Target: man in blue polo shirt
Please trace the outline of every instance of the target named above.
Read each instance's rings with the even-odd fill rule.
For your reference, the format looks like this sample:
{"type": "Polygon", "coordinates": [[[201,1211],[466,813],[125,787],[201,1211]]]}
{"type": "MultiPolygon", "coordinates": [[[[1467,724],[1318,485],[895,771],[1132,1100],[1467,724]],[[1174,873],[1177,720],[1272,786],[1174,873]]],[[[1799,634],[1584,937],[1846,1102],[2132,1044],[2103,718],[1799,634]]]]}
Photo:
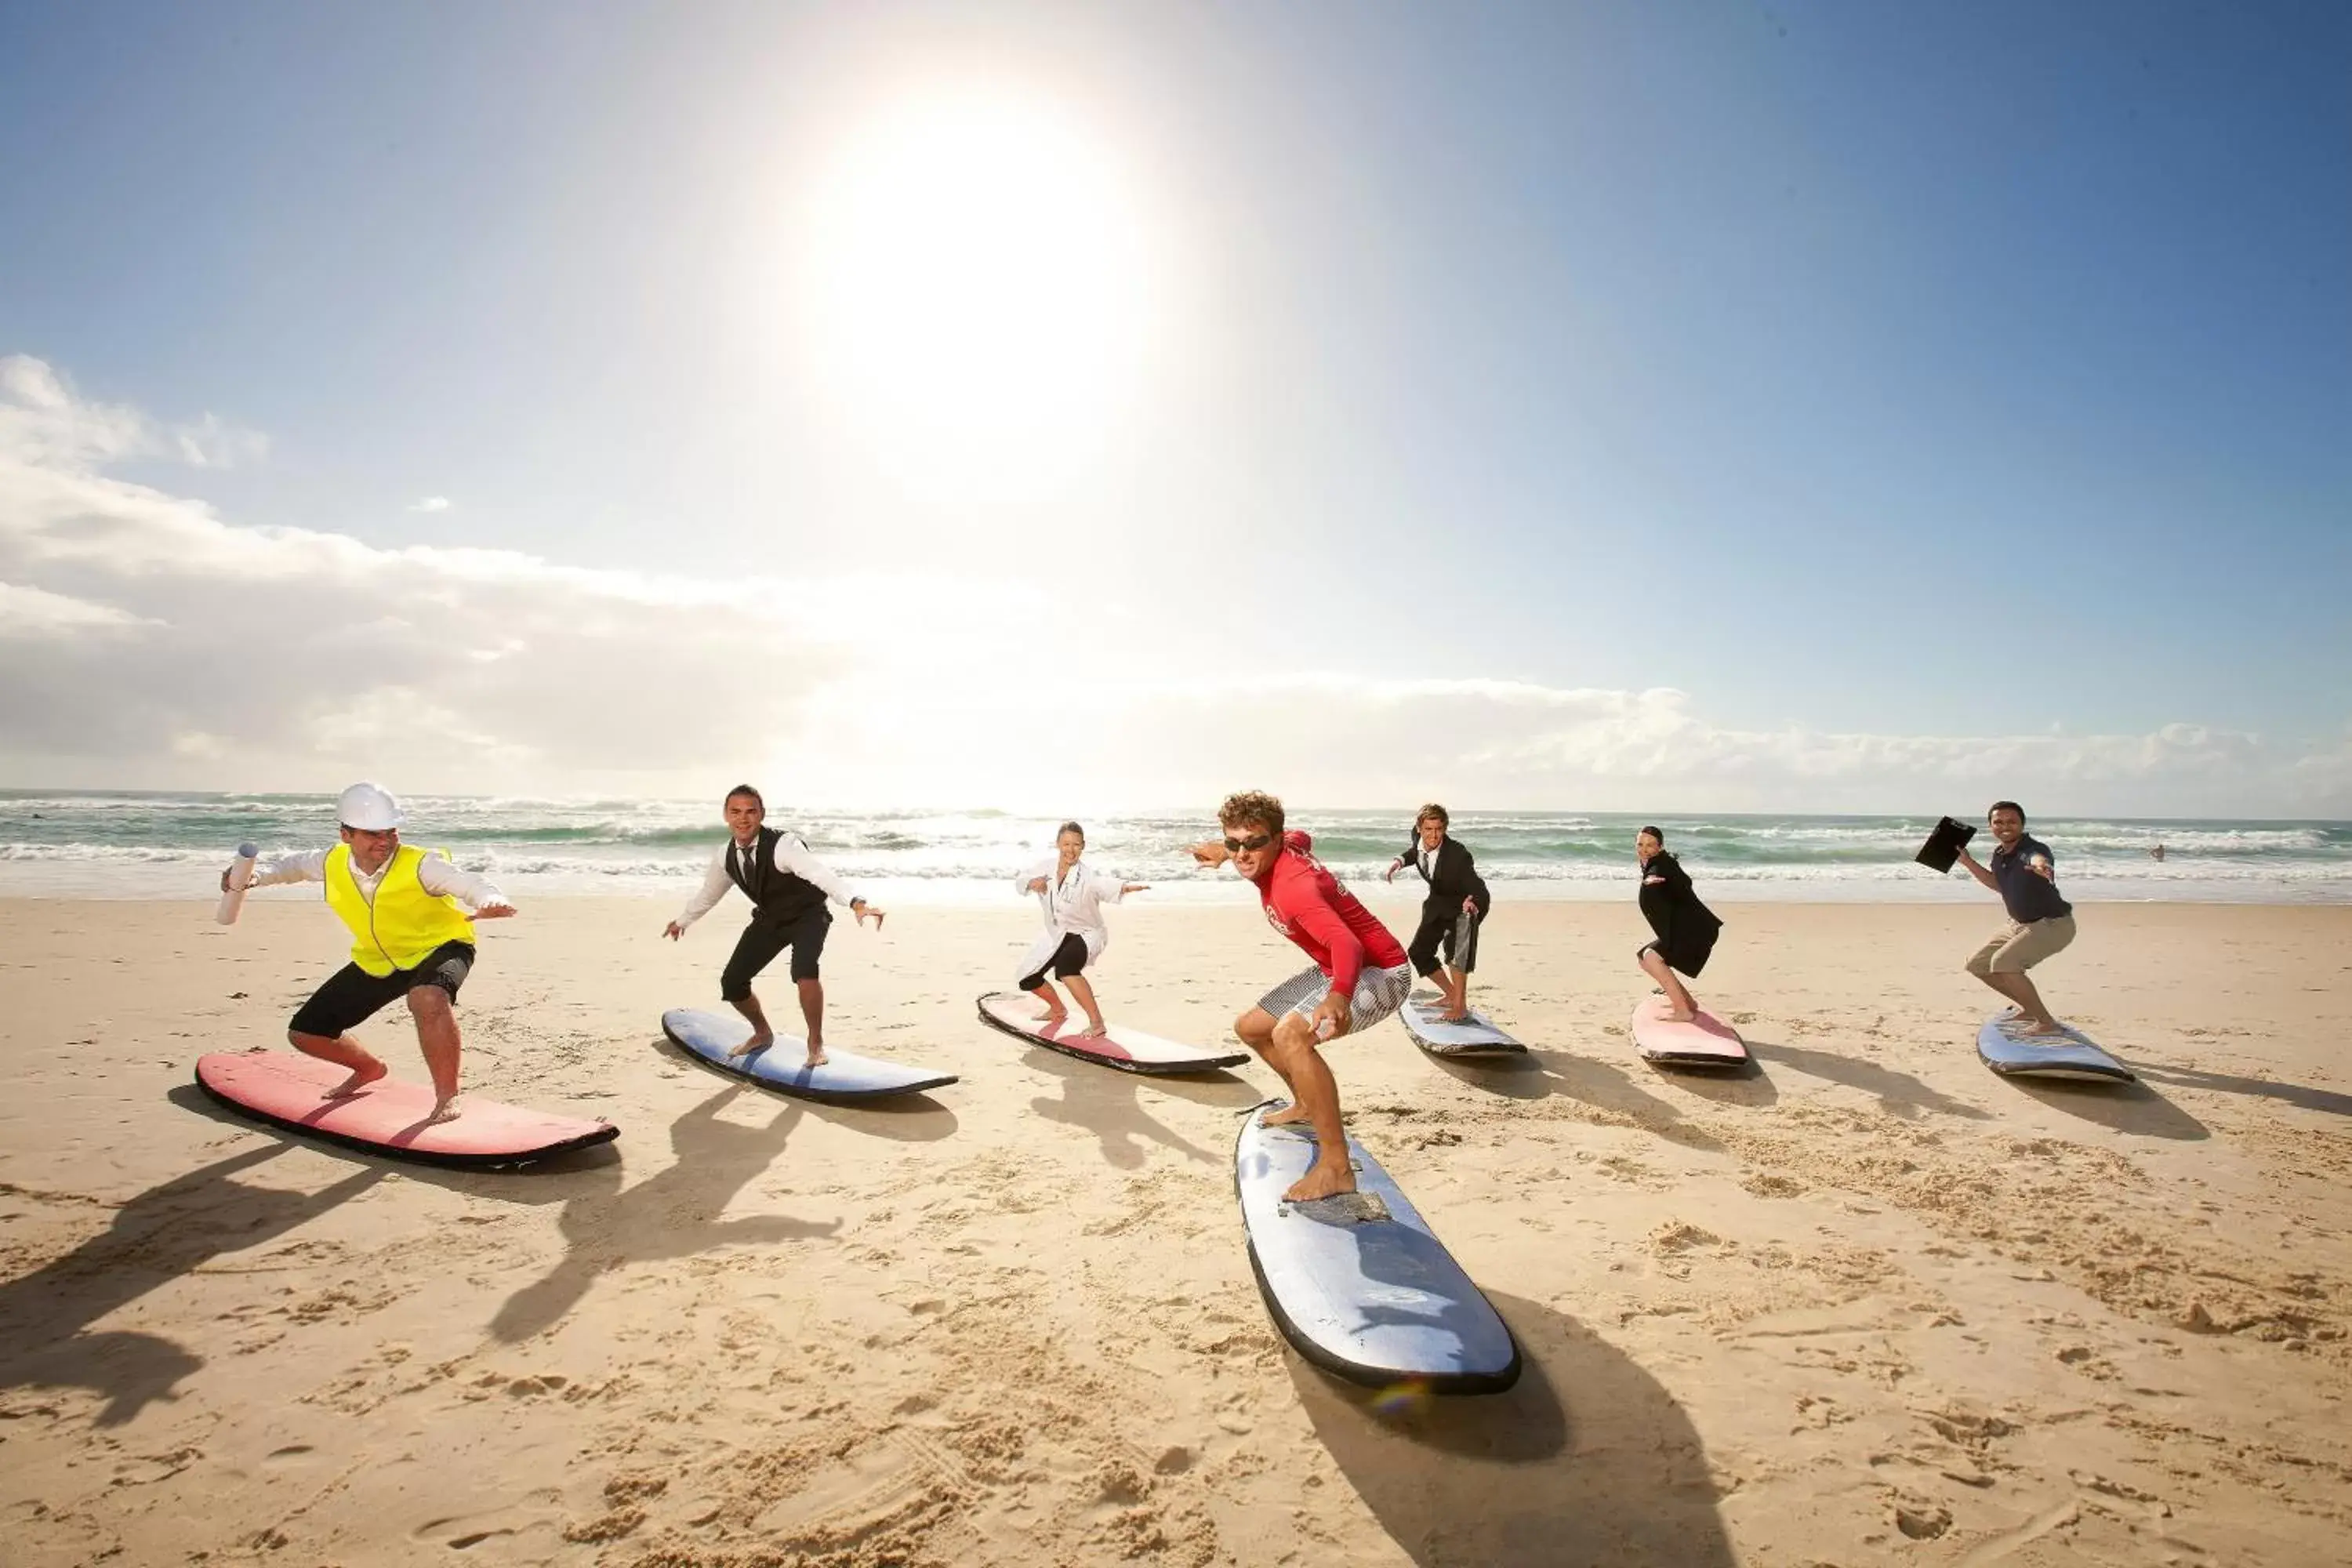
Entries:
{"type": "Polygon", "coordinates": [[[1961,847],[1958,858],[1976,879],[2000,895],[2010,921],[1967,961],[1966,970],[2017,1005],[2018,1016],[2004,1031],[2021,1037],[2062,1036],[2063,1030],[2025,973],[2038,963],[2070,945],[2076,933],[2071,907],[2056,889],[2052,854],[2047,846],[2025,834],[2025,816],[2017,803],[2001,800],[1990,808],[1987,823],[1998,845],[1987,867],[1961,847]]]}

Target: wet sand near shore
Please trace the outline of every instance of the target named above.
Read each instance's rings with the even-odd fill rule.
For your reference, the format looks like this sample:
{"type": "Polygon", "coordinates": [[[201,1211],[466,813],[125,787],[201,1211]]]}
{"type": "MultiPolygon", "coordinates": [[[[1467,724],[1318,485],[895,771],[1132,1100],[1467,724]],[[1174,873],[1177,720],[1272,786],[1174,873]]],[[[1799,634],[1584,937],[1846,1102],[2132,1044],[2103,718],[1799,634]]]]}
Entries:
{"type": "MultiPolygon", "coordinates": [[[[317,907],[258,902],[225,931],[196,904],[0,901],[0,1559],[15,1563],[920,1564],[2336,1563],[2352,1519],[2352,909],[2084,904],[2077,944],[2037,973],[2057,1009],[2143,1075],[2137,1089],[2003,1081],[1975,1060],[1974,1030],[1996,1000],[1958,967],[2000,916],[1985,907],[1738,904],[1697,994],[1751,1043],[1757,1069],[1738,1078],[1674,1076],[1642,1063],[1626,1037],[1644,930],[1631,905],[1503,904],[1484,938],[1474,1001],[1533,1048],[1517,1067],[1435,1062],[1390,1023],[1331,1051],[1356,1136],[1378,1155],[1513,1326],[1528,1371],[1507,1395],[1433,1402],[1335,1384],[1286,1349],[1256,1295],[1232,1189],[1235,1118],[1277,1087],[1265,1069],[1148,1081],[1021,1046],[972,1016],[1031,940],[1033,910],[906,910],[879,934],[837,924],[824,958],[834,1045],[952,1070],[961,1081],[897,1108],[849,1109],[782,1100],[708,1070],[660,1039],[664,1007],[711,1005],[737,919],[723,908],[679,945],[659,941],[666,902],[544,900],[491,925],[460,1007],[469,1091],[618,1121],[618,1143],[519,1173],[451,1172],[372,1160],[236,1121],[189,1082],[201,1052],[282,1044],[284,1018],[341,958],[340,928],[317,907]]],[[[1115,1020],[1210,1044],[1297,957],[1248,907],[1152,908],[1120,908],[1097,985],[1115,1020]]],[[[422,1076],[412,1031],[396,1010],[362,1032],[404,1077],[422,1076]]]]}

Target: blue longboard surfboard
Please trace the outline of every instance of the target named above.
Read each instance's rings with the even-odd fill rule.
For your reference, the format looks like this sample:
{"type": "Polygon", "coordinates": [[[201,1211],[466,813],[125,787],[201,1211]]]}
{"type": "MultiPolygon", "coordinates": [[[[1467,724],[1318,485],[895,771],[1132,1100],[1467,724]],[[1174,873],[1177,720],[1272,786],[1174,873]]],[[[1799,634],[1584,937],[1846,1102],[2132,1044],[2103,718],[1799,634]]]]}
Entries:
{"type": "Polygon", "coordinates": [[[784,1094],[822,1100],[858,1100],[916,1093],[956,1082],[955,1076],[857,1055],[828,1045],[826,1064],[812,1068],[805,1064],[805,1044],[802,1038],[779,1034],[771,1047],[743,1058],[728,1054],[751,1037],[751,1025],[738,1015],[677,1008],[663,1014],[662,1027],[668,1039],[712,1068],[784,1094]]]}
{"type": "Polygon", "coordinates": [[[1442,1018],[1443,998],[1415,995],[1400,1009],[1399,1016],[1406,1031],[1419,1047],[1431,1056],[1452,1058],[1526,1055],[1527,1047],[1492,1022],[1483,1012],[1472,1007],[1466,1019],[1451,1023],[1442,1018]]]}
{"type": "Polygon", "coordinates": [[[1254,1274],[1276,1327],[1303,1357],[1333,1374],[1372,1387],[1414,1383],[1438,1393],[1495,1393],[1509,1388],[1520,1374],[1520,1353],[1507,1325],[1385,1171],[1351,1139],[1348,1146],[1360,1190],[1355,1194],[1303,1204],[1285,1202],[1281,1194],[1305,1173],[1317,1152],[1314,1136],[1303,1127],[1266,1128],[1262,1106],[1246,1117],[1237,1139],[1235,1180],[1254,1274]]]}
{"type": "Polygon", "coordinates": [[[2055,1078],[2110,1082],[2137,1082],[2137,1075],[2078,1031],[2068,1027],[2059,1037],[2021,1037],[2011,1032],[2015,1016],[2013,1010],[1986,1020],[1978,1036],[1978,1052],[1988,1067],[2003,1076],[2055,1078]]]}

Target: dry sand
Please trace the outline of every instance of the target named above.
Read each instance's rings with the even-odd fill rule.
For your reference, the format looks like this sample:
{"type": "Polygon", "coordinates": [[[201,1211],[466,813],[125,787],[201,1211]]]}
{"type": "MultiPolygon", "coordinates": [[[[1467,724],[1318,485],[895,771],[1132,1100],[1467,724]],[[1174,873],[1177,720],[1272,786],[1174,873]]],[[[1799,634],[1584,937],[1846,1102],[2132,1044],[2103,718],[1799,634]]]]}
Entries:
{"type": "MultiPolygon", "coordinates": [[[[12,1567],[91,1563],[792,1564],[2340,1563],[2352,1554],[2352,909],[2086,906],[2080,942],[2042,972],[2056,1004],[2147,1075],[2138,1091],[2025,1087],[1988,1074],[1970,1045],[1990,997],[1958,970],[1994,909],[1738,905],[1700,997],[1742,1027],[1762,1070],[1729,1082],[1654,1072],[1627,1044],[1639,919],[1628,906],[1505,904],[1490,931],[1477,999],[1537,1049],[1521,1071],[1440,1067],[1390,1025],[1335,1049],[1353,1124],[1509,1320],[1528,1355],[1517,1391],[1381,1415],[1286,1351],[1247,1268],[1229,1174],[1234,1115],[1273,1089],[1269,1073],[1148,1082],[1019,1047],[971,1016],[1030,937],[1027,910],[902,910],[881,936],[837,926],[827,962],[836,1044],[948,1066],[962,1081],[905,1110],[824,1109],[738,1088],[657,1043],[662,1007],[709,1004],[734,924],[724,910],[677,947],[657,941],[666,904],[545,900],[493,927],[463,1005],[468,1087],[496,1098],[612,1117],[621,1142],[557,1170],[460,1174],[369,1162],[230,1121],[188,1087],[199,1052],[280,1043],[283,1017],[339,957],[333,922],[312,906],[263,904],[226,932],[197,905],[0,902],[0,1558],[12,1567]]],[[[1295,960],[1249,908],[1151,909],[1124,909],[1098,982],[1116,1017],[1157,1033],[1207,1042],[1295,960]]],[[[403,1016],[373,1034],[403,1075],[420,1070],[403,1016]]]]}

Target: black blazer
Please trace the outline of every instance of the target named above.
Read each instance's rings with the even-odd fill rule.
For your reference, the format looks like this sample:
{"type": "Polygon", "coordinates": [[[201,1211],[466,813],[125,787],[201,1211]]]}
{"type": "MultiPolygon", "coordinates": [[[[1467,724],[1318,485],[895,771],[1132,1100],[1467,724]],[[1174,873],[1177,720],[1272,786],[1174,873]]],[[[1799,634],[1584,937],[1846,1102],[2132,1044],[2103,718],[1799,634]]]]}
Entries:
{"type": "MultiPolygon", "coordinates": [[[[1443,840],[1436,853],[1434,875],[1422,873],[1430,889],[1423,906],[1423,915],[1458,911],[1465,896],[1473,900],[1481,919],[1490,910],[1491,898],[1486,885],[1476,872],[1471,851],[1449,836],[1443,840]]],[[[1421,846],[1417,833],[1402,858],[1419,873],[1421,846]]]]}

